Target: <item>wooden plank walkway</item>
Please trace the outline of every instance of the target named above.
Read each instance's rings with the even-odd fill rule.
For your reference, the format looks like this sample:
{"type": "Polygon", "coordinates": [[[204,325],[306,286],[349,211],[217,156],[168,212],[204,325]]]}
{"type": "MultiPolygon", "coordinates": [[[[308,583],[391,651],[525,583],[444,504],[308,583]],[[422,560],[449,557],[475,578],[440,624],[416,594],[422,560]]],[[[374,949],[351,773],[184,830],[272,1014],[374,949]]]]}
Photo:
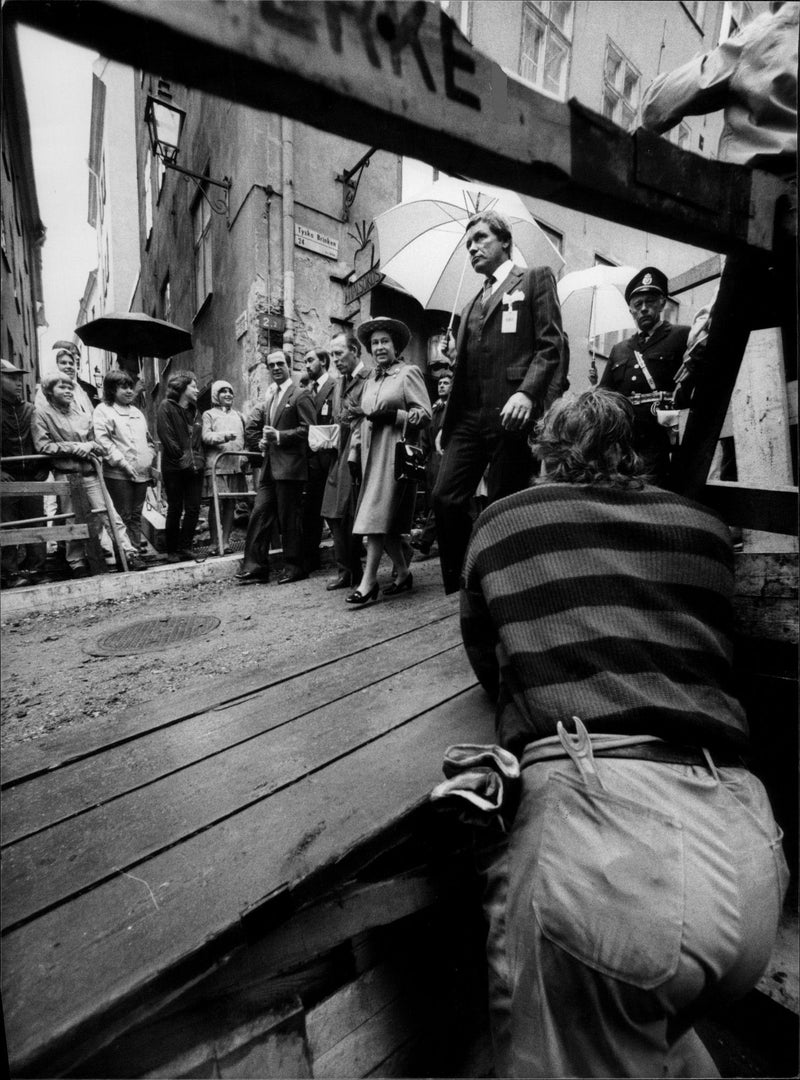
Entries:
{"type": "Polygon", "coordinates": [[[370,644],[350,640],[348,652],[332,643],[312,660],[282,673],[228,681],[202,707],[191,693],[128,712],[105,730],[51,741],[46,746],[6,754],[3,777],[2,974],[4,1011],[12,1073],[41,1075],[70,1048],[169,984],[178,986],[245,940],[255,918],[261,933],[286,917],[287,898],[312,894],[318,880],[335,885],[338,873],[425,805],[429,789],[439,780],[442,750],[453,741],[490,741],[493,732],[492,711],[465,660],[453,601],[441,597],[423,606],[412,630],[382,624],[383,639],[370,644]]]}

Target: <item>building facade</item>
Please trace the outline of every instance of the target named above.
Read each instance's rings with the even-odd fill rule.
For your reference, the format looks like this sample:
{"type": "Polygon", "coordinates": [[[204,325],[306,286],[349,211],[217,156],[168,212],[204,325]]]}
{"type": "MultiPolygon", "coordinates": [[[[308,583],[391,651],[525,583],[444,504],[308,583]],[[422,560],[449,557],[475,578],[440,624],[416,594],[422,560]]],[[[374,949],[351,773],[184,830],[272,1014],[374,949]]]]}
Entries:
{"type": "MultiPolygon", "coordinates": [[[[416,300],[381,277],[372,218],[414,191],[409,181],[431,182],[437,170],[419,163],[414,171],[397,156],[376,150],[349,185],[341,182],[372,148],[138,72],[135,80],[142,300],[146,313],[178,323],[193,332],[193,352],[168,361],[148,360],[145,376],[155,400],[168,369],[191,366],[204,390],[219,376],[232,382],[240,406],[246,408],[260,397],[267,380],[264,361],[270,348],[283,347],[292,355],[297,378],[305,350],[324,343],[337,328],[351,327],[370,314],[391,314],[408,322],[415,334],[407,356],[424,367],[449,312],[425,311],[416,300]],[[213,183],[200,184],[165,167],[152,154],[143,118],[148,95],[163,96],[186,113],[178,164],[212,180],[230,179],[227,209],[214,213],[225,192],[213,183]]],[[[678,2],[642,4],[597,0],[442,0],[441,4],[473,45],[500,63],[508,73],[561,100],[573,98],[631,131],[638,127],[641,95],[655,76],[712,47],[767,6],[765,2],[678,2]]],[[[674,280],[707,261],[713,253],[526,196],[525,201],[565,260],[561,274],[599,264],[629,266],[658,265],[674,280]]],[[[564,313],[572,350],[571,384],[577,392],[590,385],[590,360],[600,368],[619,331],[590,341],[585,305],[576,304],[564,313]]],[[[720,115],[689,118],[666,137],[692,152],[714,157],[721,126],[720,115]]],[[[668,317],[685,322],[713,295],[714,282],[681,292],[668,317]]]]}
{"type": "MultiPolygon", "coordinates": [[[[96,236],[97,254],[96,268],[89,276],[80,304],[76,326],[110,312],[127,312],[133,309],[133,298],[139,274],[139,217],[135,127],[134,72],[130,67],[100,58],[93,64],[91,113],[89,138],[87,219],[96,236]]],[[[83,346],[82,374],[89,380],[97,378],[116,362],[114,354],[108,351],[83,346]]]]}
{"type": "Polygon", "coordinates": [[[3,35],[4,91],[2,105],[2,166],[0,170],[0,351],[4,358],[25,369],[24,384],[27,399],[31,400],[34,386],[39,377],[38,327],[44,323],[41,261],[45,230],[40,219],[32,161],[30,131],[15,32],[10,26],[3,35]]]}

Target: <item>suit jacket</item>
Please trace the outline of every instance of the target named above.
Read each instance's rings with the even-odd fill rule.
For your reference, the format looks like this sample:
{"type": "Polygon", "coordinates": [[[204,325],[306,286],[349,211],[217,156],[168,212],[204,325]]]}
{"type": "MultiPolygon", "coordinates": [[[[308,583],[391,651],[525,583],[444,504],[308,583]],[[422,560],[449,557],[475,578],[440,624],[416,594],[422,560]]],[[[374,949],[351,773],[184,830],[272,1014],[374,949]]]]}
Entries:
{"type": "MultiPolygon", "coordinates": [[[[499,289],[492,295],[483,318],[479,340],[472,345],[492,358],[496,375],[491,391],[492,401],[486,403],[500,409],[514,392],[522,391],[532,399],[534,408],[533,419],[540,415],[549,399],[548,392],[556,385],[562,393],[567,384],[568,352],[562,325],[554,275],[548,267],[524,269],[514,266],[499,289]],[[502,333],[503,313],[510,306],[502,301],[509,293],[521,293],[522,297],[515,300],[510,309],[517,313],[514,332],[502,333]]],[[[466,373],[467,359],[467,327],[473,303],[480,303],[480,293],[463,309],[456,341],[456,356],[451,391],[442,424],[443,446],[463,413],[467,399],[466,373]]]]}
{"type": "MultiPolygon", "coordinates": [[[[271,422],[281,435],[278,444],[271,443],[266,446],[260,481],[262,483],[268,468],[274,480],[306,481],[308,475],[307,466],[307,451],[308,427],[315,422],[315,410],[312,396],[302,388],[292,385],[285,393],[271,422]]],[[[272,394],[251,412],[245,426],[245,441],[248,449],[257,451],[264,425],[268,423],[269,410],[272,403],[272,394]]]]}
{"type": "Polygon", "coordinates": [[[333,403],[332,399],[337,381],[330,374],[324,385],[314,394],[310,387],[307,388],[312,397],[314,405],[316,418],[315,424],[328,424],[333,423],[333,403]]]}

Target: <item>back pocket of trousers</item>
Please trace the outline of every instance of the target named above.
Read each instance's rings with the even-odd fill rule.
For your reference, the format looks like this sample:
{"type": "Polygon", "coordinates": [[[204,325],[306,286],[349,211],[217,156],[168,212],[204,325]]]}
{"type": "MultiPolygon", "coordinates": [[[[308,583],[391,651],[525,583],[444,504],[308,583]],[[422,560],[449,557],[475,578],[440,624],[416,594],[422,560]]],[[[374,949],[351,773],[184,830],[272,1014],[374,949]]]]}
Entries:
{"type": "Polygon", "coordinates": [[[681,823],[640,803],[587,786],[557,773],[548,782],[540,850],[533,876],[533,908],[543,936],[594,969],[646,990],[657,987],[677,972],[682,937],[685,891],[683,837],[681,823]]]}

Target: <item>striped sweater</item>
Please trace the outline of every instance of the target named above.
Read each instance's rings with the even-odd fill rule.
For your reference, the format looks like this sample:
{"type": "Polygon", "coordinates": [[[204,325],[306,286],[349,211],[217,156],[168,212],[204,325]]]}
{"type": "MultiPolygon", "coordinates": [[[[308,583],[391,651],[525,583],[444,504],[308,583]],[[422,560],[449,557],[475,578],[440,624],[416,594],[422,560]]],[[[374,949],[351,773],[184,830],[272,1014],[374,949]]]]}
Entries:
{"type": "Polygon", "coordinates": [[[557,721],[580,716],[591,733],[649,734],[674,742],[741,750],[746,743],[746,721],[732,684],[732,555],[726,528],[712,512],[682,497],[652,486],[637,490],[561,483],[537,486],[493,503],[478,520],[464,564],[461,598],[461,626],[467,654],[480,681],[497,703],[498,742],[519,756],[527,742],[555,734],[557,721]]]}

